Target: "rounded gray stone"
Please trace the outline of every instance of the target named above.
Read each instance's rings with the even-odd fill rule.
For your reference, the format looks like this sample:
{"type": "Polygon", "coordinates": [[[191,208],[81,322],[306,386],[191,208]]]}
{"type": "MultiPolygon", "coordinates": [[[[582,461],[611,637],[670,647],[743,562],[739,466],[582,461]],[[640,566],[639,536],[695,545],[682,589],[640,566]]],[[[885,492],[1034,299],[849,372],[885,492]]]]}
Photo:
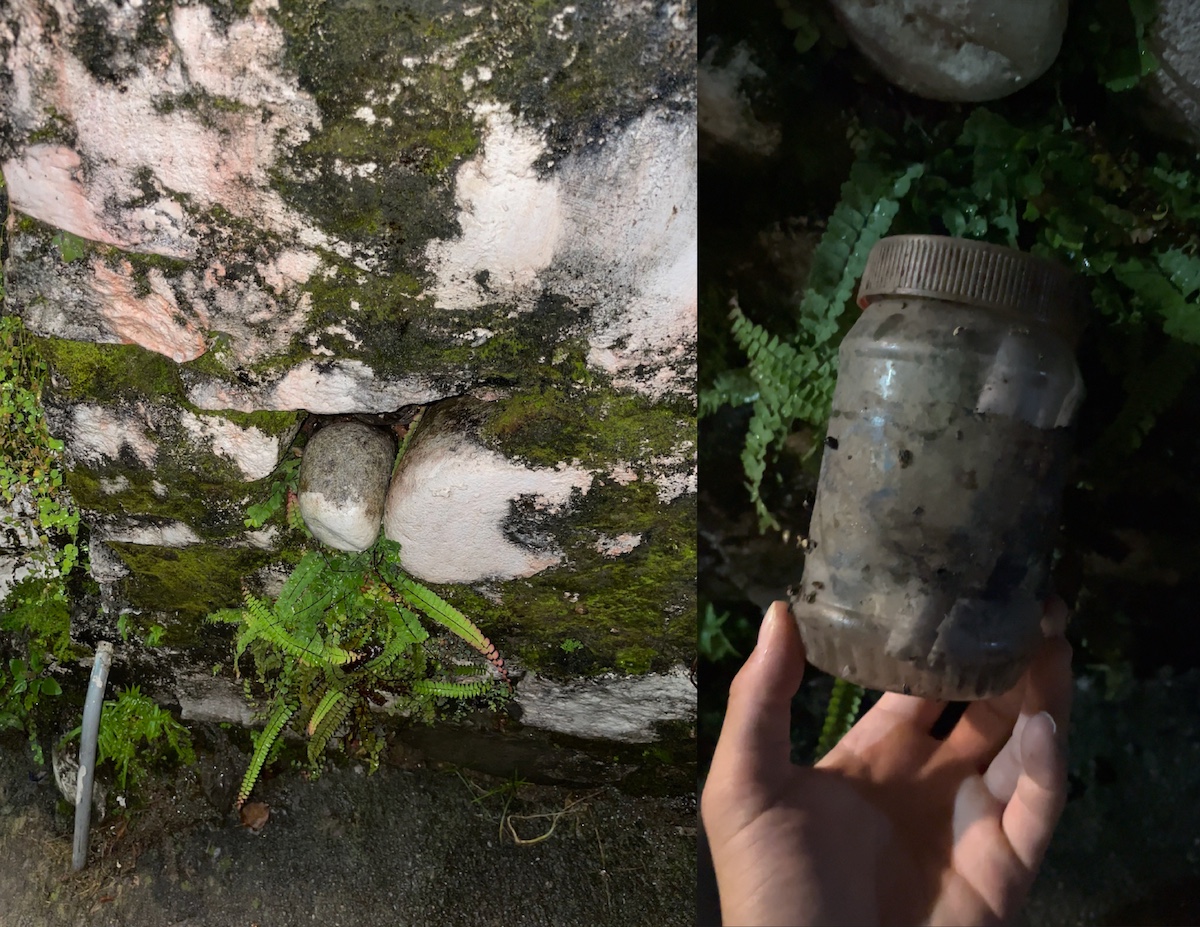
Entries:
{"type": "Polygon", "coordinates": [[[1058,55],[1067,20],[1068,0],[831,0],[850,39],[888,80],[915,94],[931,99],[960,102],[981,102],[1007,96],[1044,74],[1058,55]]]}
{"type": "Polygon", "coordinates": [[[328,546],[345,551],[362,551],[371,546],[377,538],[382,520],[385,497],[396,452],[396,442],[390,433],[356,422],[338,422],[328,425],[314,434],[306,446],[300,469],[298,502],[300,514],[308,528],[317,539],[328,546]]]}

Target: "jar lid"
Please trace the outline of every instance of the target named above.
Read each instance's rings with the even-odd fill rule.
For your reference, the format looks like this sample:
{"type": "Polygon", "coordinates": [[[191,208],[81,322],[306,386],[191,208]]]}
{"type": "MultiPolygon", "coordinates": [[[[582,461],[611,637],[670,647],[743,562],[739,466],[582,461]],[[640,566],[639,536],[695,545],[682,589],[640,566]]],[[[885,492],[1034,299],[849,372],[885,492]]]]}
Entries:
{"type": "Polygon", "coordinates": [[[861,308],[887,296],[910,296],[940,299],[1028,315],[1074,339],[1082,325],[1082,291],[1080,277],[1059,264],[1007,247],[973,240],[931,235],[904,235],[882,238],[870,251],[859,289],[858,302],[861,308]]]}

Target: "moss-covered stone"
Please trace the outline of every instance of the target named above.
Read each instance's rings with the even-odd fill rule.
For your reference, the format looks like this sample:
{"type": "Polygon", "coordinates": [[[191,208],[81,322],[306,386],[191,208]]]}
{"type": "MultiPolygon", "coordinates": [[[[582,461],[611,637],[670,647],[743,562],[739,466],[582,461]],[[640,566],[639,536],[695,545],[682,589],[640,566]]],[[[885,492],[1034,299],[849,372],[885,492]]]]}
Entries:
{"type": "Polygon", "coordinates": [[[244,526],[246,504],[263,499],[269,492],[270,478],[251,483],[208,480],[187,470],[175,470],[173,480],[167,474],[128,466],[116,461],[106,468],[90,468],[79,465],[66,472],[65,481],[74,501],[90,516],[139,517],[180,521],[192,528],[200,537],[215,540],[239,535],[246,530],[244,526]],[[102,479],[110,486],[122,486],[115,491],[106,491],[102,479]]]}
{"type": "Polygon", "coordinates": [[[512,503],[504,531],[513,543],[526,545],[532,542],[562,551],[563,563],[524,579],[482,587],[438,586],[438,591],[475,619],[501,648],[542,671],[564,676],[613,670],[634,673],[668,669],[693,659],[695,644],[696,497],[692,494],[665,489],[657,480],[680,480],[692,467],[689,444],[694,441],[695,418],[606,387],[571,390],[553,387],[521,393],[489,403],[460,399],[438,405],[428,412],[419,428],[475,435],[510,459],[523,459],[534,467],[585,466],[597,473],[591,487],[554,514],[525,498],[512,503]],[[585,646],[565,651],[561,645],[569,637],[585,646]]]}
{"type": "Polygon", "coordinates": [[[491,304],[451,313],[434,307],[431,299],[423,294],[419,277],[409,273],[364,273],[349,262],[330,259],[337,269],[331,274],[316,274],[302,287],[314,306],[304,332],[294,338],[288,350],[264,359],[253,366],[256,374],[282,370],[313,358],[313,333],[317,344],[339,357],[359,359],[383,378],[400,378],[419,373],[446,384],[447,392],[464,392],[463,383],[532,388],[591,384],[598,375],[588,370],[585,359],[588,348],[583,332],[587,324],[587,311],[563,298],[546,294],[531,310],[518,312],[509,304],[491,304]],[[344,325],[354,335],[354,342],[324,329],[344,325]]]}
{"type": "Polygon", "coordinates": [[[542,672],[562,676],[578,673],[664,671],[694,658],[696,624],[696,500],[690,494],[663,506],[653,485],[642,481],[624,485],[604,480],[592,488],[570,511],[557,517],[549,527],[565,554],[564,564],[522,580],[489,585],[485,590],[461,586],[438,586],[436,590],[478,623],[501,649],[542,672]],[[625,533],[641,534],[641,542],[628,554],[613,558],[596,549],[598,537],[625,533]],[[563,652],[561,644],[566,637],[580,640],[585,649],[572,653],[563,652]]]}
{"type": "Polygon", "coordinates": [[[430,239],[452,237],[458,230],[453,194],[453,169],[479,149],[482,105],[499,101],[546,131],[548,150],[540,165],[547,172],[568,153],[590,145],[694,81],[694,54],[667,52],[687,39],[674,33],[668,17],[649,15],[617,16],[604,0],[567,3],[506,0],[483,8],[450,0],[432,3],[403,0],[313,5],[309,0],[281,0],[276,17],[286,36],[286,61],[321,109],[322,129],[290,154],[286,165],[275,172],[274,184],[288,203],[343,240],[367,243],[389,273],[425,275],[423,252],[430,239]],[[362,176],[345,165],[375,165],[362,176]]]}
{"type": "Polygon", "coordinates": [[[134,607],[157,613],[172,613],[179,619],[191,622],[200,622],[213,611],[237,605],[243,598],[243,582],[274,559],[273,553],[253,548],[231,548],[207,544],[199,544],[177,549],[117,542],[110,542],[110,546],[130,571],[130,575],[122,581],[122,594],[134,607]]]}
{"type": "Polygon", "coordinates": [[[46,337],[38,342],[53,377],[43,398],[53,419],[65,422],[73,403],[99,403],[115,411],[138,409],[137,418],[146,424],[146,436],[157,448],[152,469],[126,454],[94,466],[79,462],[65,474],[67,485],[78,504],[86,511],[117,516],[146,516],[184,521],[201,536],[214,539],[242,532],[245,505],[269,494],[270,477],[249,483],[234,461],[210,448],[181,423],[181,410],[207,420],[226,420],[241,428],[253,428],[282,442],[294,433],[304,413],[291,411],[215,412],[201,410],[187,402],[179,365],[162,356],[133,345],[97,345],[46,337]]]}
{"type": "Polygon", "coordinates": [[[690,411],[686,414],[662,403],[656,405],[641,395],[600,387],[584,390],[554,386],[519,393],[497,402],[484,427],[483,436],[487,442],[511,457],[521,458],[539,466],[555,466],[558,462],[577,460],[590,467],[627,463],[635,464],[674,453],[687,441],[695,442],[695,417],[690,411]]]}
{"type": "Polygon", "coordinates": [[[75,401],[112,402],[123,399],[149,399],[153,401],[185,402],[186,398],[177,364],[162,355],[134,345],[93,344],[57,338],[39,338],[39,349],[47,361],[54,379],[54,393],[75,401]]]}

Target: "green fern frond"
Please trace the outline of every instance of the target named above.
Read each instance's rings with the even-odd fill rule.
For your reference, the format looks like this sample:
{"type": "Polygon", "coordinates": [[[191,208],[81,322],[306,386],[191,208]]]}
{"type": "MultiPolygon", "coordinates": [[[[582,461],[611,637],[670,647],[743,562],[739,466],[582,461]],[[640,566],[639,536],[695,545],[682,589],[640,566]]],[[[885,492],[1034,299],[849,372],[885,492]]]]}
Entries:
{"type": "Polygon", "coordinates": [[[335,711],[342,706],[349,707],[350,699],[342,689],[330,688],[324,695],[313,711],[306,726],[307,734],[311,737],[331,711],[335,711]]]}
{"type": "Polygon", "coordinates": [[[475,680],[458,682],[426,679],[414,682],[412,688],[414,693],[439,697],[466,699],[482,695],[487,692],[491,681],[486,677],[481,677],[475,680]]]}
{"type": "Polygon", "coordinates": [[[448,603],[429,588],[405,575],[398,575],[394,583],[394,587],[406,601],[477,649],[484,650],[487,640],[479,629],[457,609],[448,603]]]}
{"type": "Polygon", "coordinates": [[[836,371],[836,343],[840,318],[865,265],[870,248],[887,232],[899,208],[899,202],[925,167],[917,163],[901,172],[890,172],[861,159],[852,166],[849,180],[843,185],[841,199],[813,255],[813,265],[798,315],[798,333],[787,342],[748,319],[735,304],[730,314],[733,339],[747,354],[749,374],[758,390],[742,456],[748,490],[762,527],[778,527],[778,522],[766,507],[760,493],[769,453],[783,441],[799,419],[820,428],[828,417],[836,371]]]}
{"type": "Polygon", "coordinates": [[[394,477],[398,470],[408,448],[423,418],[426,409],[423,406],[417,413],[408,425],[406,429],[405,434],[400,444],[393,467],[392,476],[394,477]]]}
{"type": "Polygon", "coordinates": [[[255,738],[255,749],[249,766],[244,776],[237,797],[236,806],[239,810],[251,794],[275,742],[296,710],[296,705],[279,701],[265,728],[255,738]]]}
{"type": "Polygon", "coordinates": [[[320,721],[310,732],[310,738],[307,750],[308,759],[314,766],[318,764],[329,742],[345,721],[354,706],[360,699],[341,693],[343,697],[335,701],[331,708],[323,715],[320,721]]]}
{"type": "Polygon", "coordinates": [[[837,677],[834,681],[824,721],[816,750],[816,759],[821,758],[831,750],[852,727],[857,717],[864,690],[858,685],[837,677]]]}
{"type": "Polygon", "coordinates": [[[1184,342],[1171,340],[1148,362],[1134,367],[1125,379],[1126,399],[1120,411],[1103,432],[1092,455],[1095,460],[1108,464],[1127,458],[1138,449],[1161,415],[1173,405],[1200,368],[1200,351],[1184,342]]]}
{"type": "Polygon", "coordinates": [[[759,396],[759,388],[747,369],[723,371],[714,378],[711,386],[700,391],[698,407],[698,415],[702,417],[710,415],[725,406],[737,407],[753,401],[759,396]]]}
{"type": "Polygon", "coordinates": [[[388,597],[380,597],[379,606],[388,620],[391,632],[395,639],[399,639],[409,643],[414,642],[422,642],[428,639],[428,633],[420,622],[419,618],[411,610],[400,605],[388,597]]]}
{"type": "Polygon", "coordinates": [[[247,594],[245,604],[246,622],[238,638],[234,662],[254,640],[263,639],[293,657],[305,663],[315,662],[341,666],[358,658],[358,653],[327,643],[316,633],[302,638],[289,633],[283,626],[283,617],[267,607],[266,603],[252,595],[247,594]]]}
{"type": "Polygon", "coordinates": [[[841,189],[841,198],[814,253],[812,269],[800,309],[801,327],[811,331],[817,344],[827,341],[837,333],[837,322],[851,296],[855,284],[862,274],[870,250],[887,232],[899,208],[899,201],[908,194],[913,182],[925,172],[924,164],[914,164],[898,174],[861,159],[852,164],[849,178],[841,189]]]}
{"type": "Polygon", "coordinates": [[[502,658],[495,647],[479,628],[455,608],[427,587],[404,575],[399,575],[395,581],[395,587],[408,602],[468,643],[486,657],[511,689],[511,683],[502,658]]]}
{"type": "Polygon", "coordinates": [[[303,556],[284,584],[276,601],[275,609],[278,614],[286,616],[294,614],[299,608],[302,596],[319,576],[325,567],[325,560],[319,553],[310,551],[303,556]]]}
{"type": "Polygon", "coordinates": [[[218,610],[209,614],[205,620],[212,623],[239,624],[243,621],[243,610],[240,608],[228,608],[218,610]]]}
{"type": "Polygon", "coordinates": [[[299,508],[297,495],[289,489],[287,494],[286,503],[286,521],[289,528],[307,535],[311,535],[304,521],[299,508]]]}

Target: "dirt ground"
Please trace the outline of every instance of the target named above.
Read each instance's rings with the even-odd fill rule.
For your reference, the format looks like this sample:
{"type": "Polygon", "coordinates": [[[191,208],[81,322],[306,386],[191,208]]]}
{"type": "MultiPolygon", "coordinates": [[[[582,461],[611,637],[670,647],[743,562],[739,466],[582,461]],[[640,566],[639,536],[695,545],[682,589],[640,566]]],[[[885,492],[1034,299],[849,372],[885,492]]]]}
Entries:
{"type": "Polygon", "coordinates": [[[61,801],[51,777],[40,777],[20,736],[0,738],[0,926],[5,927],[279,927],[311,923],[365,927],[486,927],[490,925],[692,925],[695,920],[695,797],[639,798],[608,789],[588,791],[539,786],[401,759],[368,776],[360,765],[335,769],[310,782],[299,772],[287,772],[260,784],[255,794],[269,805],[269,819],[259,835],[242,826],[230,807],[241,769],[238,752],[216,734],[198,751],[199,763],[155,785],[145,808],[134,814],[111,813],[92,828],[90,865],[77,875],[70,872],[72,808],[61,801]]]}

